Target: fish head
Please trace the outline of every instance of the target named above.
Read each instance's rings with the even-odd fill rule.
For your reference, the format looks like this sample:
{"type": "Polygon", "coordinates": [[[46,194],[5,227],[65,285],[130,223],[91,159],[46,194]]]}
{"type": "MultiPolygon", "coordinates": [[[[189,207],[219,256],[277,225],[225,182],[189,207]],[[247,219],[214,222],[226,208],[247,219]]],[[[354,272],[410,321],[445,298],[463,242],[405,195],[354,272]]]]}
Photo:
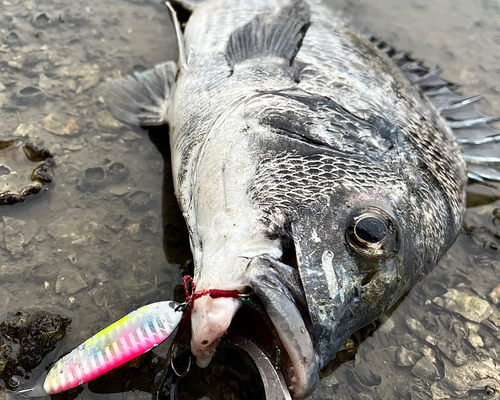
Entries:
{"type": "MultiPolygon", "coordinates": [[[[331,360],[351,334],[382,315],[413,285],[432,269],[460,232],[464,211],[465,169],[445,176],[439,173],[439,154],[430,153],[404,132],[404,127],[397,127],[379,115],[354,115],[331,100],[302,93],[264,93],[236,106],[226,124],[218,129],[232,132],[230,143],[223,146],[224,150],[209,153],[225,156],[217,170],[212,162],[199,171],[223,171],[226,177],[233,171],[241,191],[219,172],[228,199],[245,199],[237,203],[244,211],[229,223],[219,239],[203,235],[203,257],[219,245],[221,262],[200,263],[200,281],[204,284],[215,276],[209,266],[224,265],[224,270],[217,274],[218,281],[237,282],[230,275],[237,277],[238,285],[224,288],[244,291],[246,286],[254,291],[277,332],[288,361],[283,371],[295,399],[307,398],[319,382],[319,370],[331,360]],[[252,254],[244,253],[241,237],[274,244],[252,254]],[[247,228],[229,235],[234,224],[239,225],[243,219],[247,228]],[[236,167],[243,157],[248,168],[242,170],[236,167]],[[236,121],[242,128],[235,132],[236,121]]],[[[192,319],[193,339],[190,345],[200,364],[207,365],[220,338],[230,326],[241,301],[233,299],[207,299],[196,299],[192,319]]],[[[211,226],[215,213],[206,211],[207,221],[198,226],[211,226]]],[[[460,157],[457,147],[450,146],[443,148],[452,152],[451,157],[460,157]]],[[[224,225],[217,220],[218,225],[204,232],[219,232],[224,225]]],[[[207,146],[215,147],[217,142],[215,133],[207,146]]],[[[200,176],[199,182],[208,182],[200,176]]]]}
{"type": "MultiPolygon", "coordinates": [[[[433,268],[459,234],[464,216],[465,170],[457,147],[447,138],[441,149],[427,148],[404,132],[407,127],[397,127],[379,115],[355,116],[329,99],[280,94],[280,99],[273,99],[273,110],[254,111],[262,124],[270,128],[257,147],[262,155],[250,193],[253,205],[263,211],[262,224],[267,226],[267,235],[279,241],[284,254],[270,265],[285,264],[295,272],[293,279],[281,280],[287,273],[279,272],[270,283],[271,268],[258,279],[252,278],[250,285],[262,300],[293,362],[294,373],[288,378],[295,398],[302,398],[311,392],[318,378],[314,371],[329,362],[352,333],[378,318],[418,281],[433,268]],[[455,157],[457,168],[447,175],[440,170],[440,163],[455,157]],[[315,357],[311,357],[311,344],[297,340],[305,330],[309,333],[315,357]],[[303,322],[292,322],[297,309],[303,322]],[[273,306],[284,318],[273,317],[273,306]],[[287,347],[286,340],[294,343],[287,347]]],[[[433,130],[437,142],[440,126],[424,127],[433,130]]]]}
{"type": "MultiPolygon", "coordinates": [[[[313,391],[318,382],[318,370],[330,361],[352,333],[373,321],[385,312],[430,269],[452,242],[446,243],[447,230],[436,233],[436,221],[445,214],[421,201],[419,194],[416,199],[404,179],[384,172],[384,168],[379,168],[361,159],[355,161],[351,159],[347,165],[352,165],[353,170],[371,172],[370,184],[361,185],[346,178],[331,180],[329,189],[326,182],[320,182],[320,174],[310,175],[307,187],[311,191],[298,202],[297,190],[294,195],[295,204],[287,202],[287,212],[274,209],[273,217],[278,227],[273,235],[280,238],[284,253],[279,260],[261,257],[253,259],[247,273],[252,276],[249,284],[263,303],[285,348],[292,370],[283,370],[295,399],[304,398],[313,391]],[[260,265],[260,270],[251,269],[252,264],[260,265]]],[[[288,174],[308,168],[308,164],[319,170],[328,170],[333,163],[345,163],[346,159],[310,152],[288,160],[289,168],[279,169],[288,174]]],[[[297,180],[290,184],[289,192],[293,192],[297,180]]],[[[349,174],[348,168],[344,166],[343,171],[349,174]]]]}
{"type": "Polygon", "coordinates": [[[319,364],[323,366],[331,359],[354,331],[368,324],[381,315],[407,290],[410,281],[414,281],[413,273],[416,269],[411,240],[419,241],[417,233],[409,237],[405,224],[397,211],[400,204],[387,201],[393,197],[381,190],[353,190],[339,187],[333,196],[316,202],[305,209],[298,209],[298,218],[291,222],[293,245],[301,286],[304,292],[315,347],[321,360],[319,364]]]}

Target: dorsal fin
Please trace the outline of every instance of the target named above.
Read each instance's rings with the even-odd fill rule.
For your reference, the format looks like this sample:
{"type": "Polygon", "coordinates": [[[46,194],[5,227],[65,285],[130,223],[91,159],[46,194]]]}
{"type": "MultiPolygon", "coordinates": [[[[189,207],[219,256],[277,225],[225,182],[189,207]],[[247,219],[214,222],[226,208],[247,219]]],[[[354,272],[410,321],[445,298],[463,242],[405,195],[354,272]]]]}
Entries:
{"type": "Polygon", "coordinates": [[[299,49],[306,32],[310,24],[310,10],[308,4],[301,0],[294,0],[287,6],[282,8],[277,12],[271,15],[261,14],[257,16],[247,24],[236,30],[231,34],[227,46],[226,58],[230,66],[233,67],[238,63],[258,55],[269,54],[285,58],[292,64],[293,60],[299,49]]]}
{"type": "Polygon", "coordinates": [[[415,59],[406,52],[397,51],[385,42],[371,35],[370,41],[380,50],[386,53],[396,63],[411,82],[419,86],[433,104],[455,134],[463,153],[464,158],[467,164],[468,176],[472,181],[487,184],[491,182],[500,182],[500,130],[492,127],[491,123],[499,120],[499,118],[487,116],[475,108],[475,103],[482,98],[478,96],[469,97],[458,95],[453,91],[458,87],[440,77],[440,68],[429,68],[425,66],[422,60],[415,59]]]}
{"type": "Polygon", "coordinates": [[[194,11],[194,9],[200,4],[207,0],[170,0],[170,3],[174,6],[180,7],[186,11],[190,13],[194,11]]]}
{"type": "Polygon", "coordinates": [[[178,45],[179,54],[178,65],[181,71],[186,69],[187,63],[185,46],[183,33],[175,10],[168,0],[165,4],[169,10],[171,15],[172,20],[178,45]]]}

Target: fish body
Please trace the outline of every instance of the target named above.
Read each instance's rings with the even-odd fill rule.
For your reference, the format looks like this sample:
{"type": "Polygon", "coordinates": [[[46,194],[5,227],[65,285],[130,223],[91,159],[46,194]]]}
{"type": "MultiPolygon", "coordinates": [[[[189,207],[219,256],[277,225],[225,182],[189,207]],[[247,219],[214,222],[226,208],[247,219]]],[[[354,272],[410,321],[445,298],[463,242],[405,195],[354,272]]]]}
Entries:
{"type": "MultiPolygon", "coordinates": [[[[167,62],[145,72],[110,82],[106,88],[113,114],[123,121],[143,125],[169,124],[174,184],[177,197],[188,227],[194,259],[196,290],[253,290],[265,308],[289,357],[289,367],[285,374],[295,399],[307,397],[319,382],[318,370],[331,360],[351,333],[379,317],[434,266],[459,235],[465,213],[466,164],[452,130],[425,93],[424,85],[403,72],[395,60],[364,37],[350,29],[341,17],[316,1],[252,0],[210,0],[198,2],[177,0],[176,4],[192,12],[183,32],[176,25],[180,46],[179,63],[167,62]]],[[[202,296],[192,304],[192,349],[200,366],[206,366],[242,302],[238,298],[202,296]]],[[[447,92],[437,97],[441,105],[456,101],[456,97],[447,92]]]]}

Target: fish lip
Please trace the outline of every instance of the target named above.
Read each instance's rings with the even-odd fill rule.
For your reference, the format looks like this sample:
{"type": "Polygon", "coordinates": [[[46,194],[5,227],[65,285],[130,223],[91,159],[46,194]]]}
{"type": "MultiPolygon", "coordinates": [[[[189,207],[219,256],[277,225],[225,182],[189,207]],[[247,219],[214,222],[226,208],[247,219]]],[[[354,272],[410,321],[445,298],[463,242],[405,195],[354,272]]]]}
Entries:
{"type": "MultiPolygon", "coordinates": [[[[260,321],[253,326],[253,331],[239,331],[236,326],[239,321],[234,319],[226,335],[234,335],[243,337],[255,343],[259,343],[259,347],[265,352],[278,371],[280,369],[289,389],[294,386],[293,377],[293,371],[300,367],[294,364],[293,358],[289,353],[282,341],[282,337],[288,333],[275,325],[269,316],[267,309],[262,303],[258,295],[254,294],[249,298],[254,297],[253,301],[257,306],[243,307],[238,311],[239,319],[249,315],[247,310],[251,310],[259,315],[260,321]],[[258,334],[263,336],[266,343],[262,341],[258,334]],[[267,332],[263,333],[264,329],[267,332]]],[[[308,395],[317,385],[312,378],[312,385],[308,385],[306,390],[308,395]]],[[[313,347],[314,341],[312,332],[308,329],[306,329],[313,347]]],[[[306,324],[304,320],[308,318],[308,314],[305,318],[301,312],[301,318],[305,326],[306,324]]],[[[293,399],[303,399],[303,395],[296,396],[294,393],[293,399]]],[[[318,360],[317,351],[315,347],[315,355],[318,360]]],[[[297,327],[296,332],[300,332],[301,328],[297,327]]],[[[221,344],[225,341],[223,337],[221,344]]]]}
{"type": "Polygon", "coordinates": [[[294,267],[293,244],[289,249],[291,254],[278,260],[269,255],[256,256],[251,261],[247,269],[248,284],[255,292],[261,307],[261,315],[267,316],[269,330],[275,332],[275,337],[279,338],[277,349],[281,359],[280,365],[295,399],[301,399],[312,393],[319,382],[319,372],[320,360],[312,332],[312,324],[297,268],[294,267]]]}

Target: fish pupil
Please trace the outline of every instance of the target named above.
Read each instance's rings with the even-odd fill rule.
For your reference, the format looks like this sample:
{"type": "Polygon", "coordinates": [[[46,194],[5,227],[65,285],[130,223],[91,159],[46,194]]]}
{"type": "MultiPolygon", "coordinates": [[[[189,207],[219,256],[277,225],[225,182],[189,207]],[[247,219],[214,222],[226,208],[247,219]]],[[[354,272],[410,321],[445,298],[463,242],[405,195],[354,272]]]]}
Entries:
{"type": "Polygon", "coordinates": [[[355,229],[355,233],[358,238],[366,242],[373,244],[377,243],[381,241],[386,237],[387,233],[387,229],[385,223],[376,218],[372,217],[367,217],[360,220],[356,223],[355,229]]]}

